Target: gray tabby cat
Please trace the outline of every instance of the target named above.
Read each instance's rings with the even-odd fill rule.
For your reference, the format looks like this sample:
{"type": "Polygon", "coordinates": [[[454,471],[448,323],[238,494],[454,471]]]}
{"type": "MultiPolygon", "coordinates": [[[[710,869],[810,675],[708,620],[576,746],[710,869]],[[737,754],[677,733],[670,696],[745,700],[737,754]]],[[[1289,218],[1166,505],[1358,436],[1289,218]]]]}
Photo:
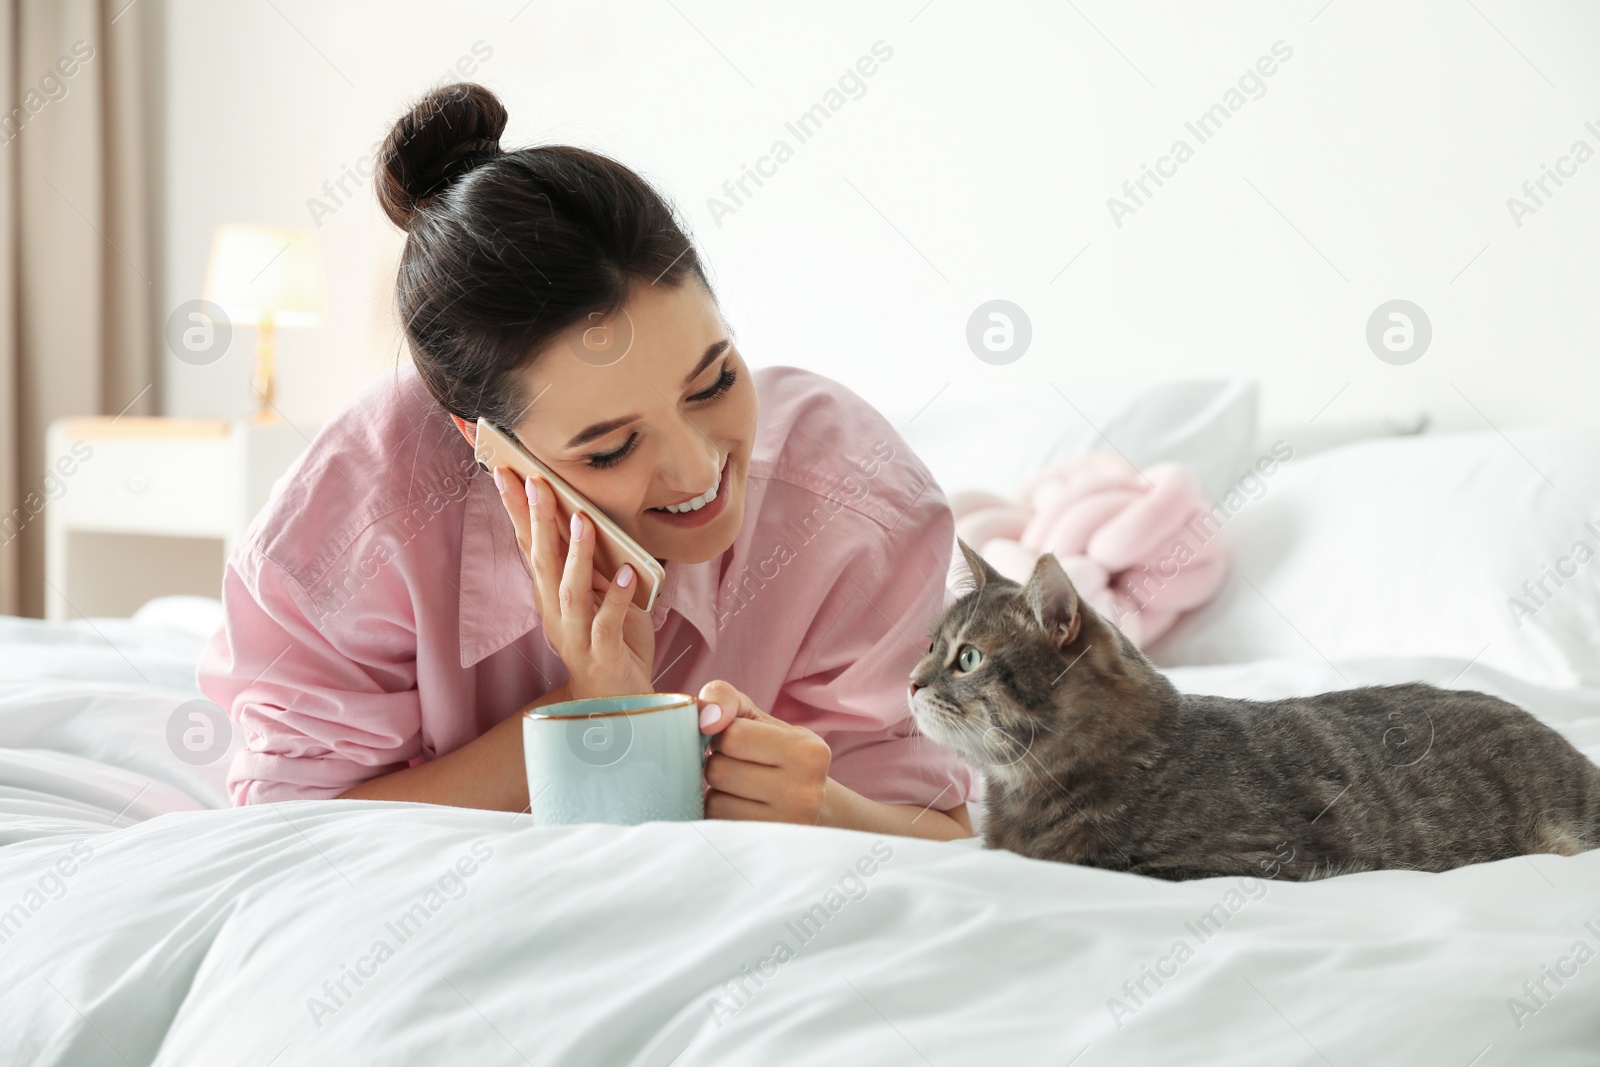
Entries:
{"type": "Polygon", "coordinates": [[[1181,694],[1113,625],[1081,601],[1053,554],[1041,557],[1025,587],[1004,577],[962,542],[974,584],[933,627],[930,651],[911,675],[910,704],[921,731],[955,750],[987,777],[985,844],[1028,856],[1175,879],[1246,875],[1302,880],[1387,867],[1435,871],[1527,853],[1574,854],[1600,846],[1600,769],[1560,735],[1527,713],[1496,697],[1419,683],[1357,689],[1268,702],[1181,694]]]}

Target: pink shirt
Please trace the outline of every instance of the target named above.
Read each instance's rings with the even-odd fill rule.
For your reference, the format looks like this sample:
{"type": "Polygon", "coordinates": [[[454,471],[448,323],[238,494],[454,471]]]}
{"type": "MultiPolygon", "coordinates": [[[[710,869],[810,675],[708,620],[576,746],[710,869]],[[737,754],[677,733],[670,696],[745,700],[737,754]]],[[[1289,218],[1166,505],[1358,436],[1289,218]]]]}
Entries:
{"type": "MultiPolygon", "coordinates": [[[[360,782],[452,752],[567,679],[566,668],[542,636],[529,567],[488,473],[479,467],[467,442],[408,365],[369,384],[337,413],[285,477],[228,561],[223,584],[224,624],[210,640],[197,671],[199,687],[242,730],[245,743],[226,778],[234,804],[334,797],[360,782]]],[[[953,514],[929,472],[880,413],[839,383],[794,367],[769,367],[752,372],[761,405],[742,528],[727,553],[699,564],[666,563],[666,582],[654,608],[656,690],[694,694],[707,681],[724,678],[772,715],[815,731],[832,749],[831,777],[870,799],[948,809],[970,798],[974,772],[951,751],[913,730],[907,699],[908,674],[928,646],[927,628],[946,605],[945,578],[954,545],[953,514]]]]}

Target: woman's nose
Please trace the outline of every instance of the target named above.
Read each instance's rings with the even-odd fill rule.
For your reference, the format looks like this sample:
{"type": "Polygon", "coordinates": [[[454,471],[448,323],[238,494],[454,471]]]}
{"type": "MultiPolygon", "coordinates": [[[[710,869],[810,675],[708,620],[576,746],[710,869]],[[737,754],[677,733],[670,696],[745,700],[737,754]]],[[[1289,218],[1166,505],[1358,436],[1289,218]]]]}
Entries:
{"type": "Polygon", "coordinates": [[[706,491],[715,481],[722,461],[720,452],[702,437],[696,434],[695,441],[679,453],[681,461],[675,468],[677,473],[665,479],[678,492],[696,494],[706,491]]]}
{"type": "MultiPolygon", "coordinates": [[[[714,468],[710,476],[699,473],[682,475],[677,477],[663,479],[665,483],[671,486],[674,493],[685,495],[697,495],[706,492],[716,479],[714,468]]],[[[703,468],[693,468],[698,471],[703,468]]]]}

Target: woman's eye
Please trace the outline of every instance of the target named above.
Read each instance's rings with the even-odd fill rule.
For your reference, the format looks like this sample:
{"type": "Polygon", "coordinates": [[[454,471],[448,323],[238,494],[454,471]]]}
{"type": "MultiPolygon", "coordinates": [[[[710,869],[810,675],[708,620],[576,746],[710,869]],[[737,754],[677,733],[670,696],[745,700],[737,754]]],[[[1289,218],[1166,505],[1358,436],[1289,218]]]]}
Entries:
{"type": "MultiPolygon", "coordinates": [[[[631,452],[637,442],[638,434],[634,433],[620,448],[608,453],[589,454],[585,461],[588,466],[595,469],[605,469],[619,462],[631,452]]],[[[737,373],[725,365],[716,382],[710,389],[690,396],[690,400],[696,402],[704,402],[716,399],[730,390],[737,379],[737,373]]]]}
{"type": "Polygon", "coordinates": [[[698,402],[713,400],[727,392],[738,378],[736,372],[725,365],[716,382],[710,389],[691,396],[691,400],[698,402]]]}
{"type": "Polygon", "coordinates": [[[601,469],[614,465],[631,452],[638,438],[638,434],[634,432],[622,446],[612,452],[600,454],[590,454],[585,461],[590,468],[601,469]]]}
{"type": "Polygon", "coordinates": [[[982,661],[982,653],[974,647],[969,645],[964,647],[958,656],[957,664],[963,672],[972,672],[982,661]]]}

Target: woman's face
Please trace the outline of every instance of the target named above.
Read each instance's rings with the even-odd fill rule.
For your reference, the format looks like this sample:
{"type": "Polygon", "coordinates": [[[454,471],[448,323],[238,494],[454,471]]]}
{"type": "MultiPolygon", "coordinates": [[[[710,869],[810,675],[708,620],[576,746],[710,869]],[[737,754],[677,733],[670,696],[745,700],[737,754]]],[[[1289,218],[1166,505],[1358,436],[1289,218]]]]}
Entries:
{"type": "Polygon", "coordinates": [[[531,452],[599,508],[655,558],[690,563],[718,557],[733,544],[742,523],[748,467],[756,432],[759,403],[748,371],[710,294],[695,280],[677,286],[637,283],[623,309],[604,320],[577,323],[555,339],[523,375],[530,406],[513,429],[531,452]],[[673,514],[664,509],[703,497],[701,509],[673,514]]]}

